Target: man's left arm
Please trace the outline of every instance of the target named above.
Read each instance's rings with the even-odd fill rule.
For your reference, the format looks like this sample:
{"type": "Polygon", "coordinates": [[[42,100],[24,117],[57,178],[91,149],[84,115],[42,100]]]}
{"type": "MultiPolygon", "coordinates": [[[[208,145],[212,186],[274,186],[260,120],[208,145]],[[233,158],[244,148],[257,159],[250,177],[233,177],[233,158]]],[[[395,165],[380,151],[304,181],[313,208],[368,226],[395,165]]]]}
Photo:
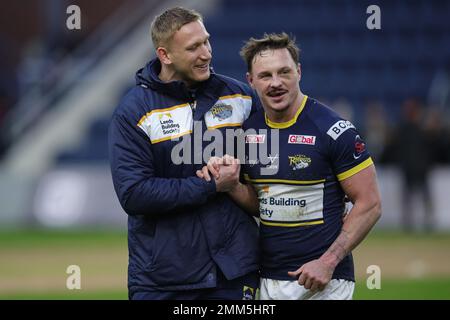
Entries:
{"type": "Polygon", "coordinates": [[[305,286],[306,289],[321,290],[326,286],[331,279],[334,270],[340,261],[352,251],[363,240],[374,225],[381,216],[381,201],[377,183],[376,173],[374,165],[370,166],[351,176],[340,182],[343,189],[352,202],[353,206],[344,222],[341,232],[337,238],[324,254],[318,259],[305,264],[295,271],[288,274],[293,277],[298,277],[298,283],[305,286]]]}

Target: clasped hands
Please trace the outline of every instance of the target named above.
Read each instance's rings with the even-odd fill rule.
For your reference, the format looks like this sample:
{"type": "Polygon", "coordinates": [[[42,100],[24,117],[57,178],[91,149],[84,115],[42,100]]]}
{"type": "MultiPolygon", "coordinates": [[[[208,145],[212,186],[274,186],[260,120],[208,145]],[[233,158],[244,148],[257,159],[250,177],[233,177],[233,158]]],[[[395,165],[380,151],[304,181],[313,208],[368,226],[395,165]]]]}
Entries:
{"type": "Polygon", "coordinates": [[[239,184],[240,167],[240,163],[239,159],[236,159],[229,155],[225,155],[222,157],[211,157],[206,166],[196,172],[197,176],[209,182],[213,178],[215,182],[217,192],[230,192],[234,190],[239,184]]]}

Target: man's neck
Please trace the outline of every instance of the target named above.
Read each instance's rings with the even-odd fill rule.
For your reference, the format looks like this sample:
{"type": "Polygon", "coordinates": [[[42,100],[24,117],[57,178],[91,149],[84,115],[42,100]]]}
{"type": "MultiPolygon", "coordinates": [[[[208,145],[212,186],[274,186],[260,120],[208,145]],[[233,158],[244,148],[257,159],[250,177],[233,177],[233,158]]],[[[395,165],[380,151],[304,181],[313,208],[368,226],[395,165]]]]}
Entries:
{"type": "Polygon", "coordinates": [[[161,71],[158,76],[161,81],[165,83],[171,82],[174,81],[182,81],[188,89],[195,89],[199,84],[200,83],[192,82],[188,82],[180,78],[175,71],[169,68],[162,66],[161,71]]]}
{"type": "Polygon", "coordinates": [[[287,122],[293,119],[295,116],[298,110],[299,109],[304,98],[304,94],[300,91],[299,94],[293,103],[287,109],[282,111],[283,112],[275,112],[268,110],[267,109],[266,114],[268,118],[271,122],[278,123],[282,123],[287,122]]]}
{"type": "Polygon", "coordinates": [[[176,72],[162,64],[160,73],[158,75],[159,79],[163,82],[167,83],[168,82],[179,80],[181,80],[176,77],[176,72]]]}

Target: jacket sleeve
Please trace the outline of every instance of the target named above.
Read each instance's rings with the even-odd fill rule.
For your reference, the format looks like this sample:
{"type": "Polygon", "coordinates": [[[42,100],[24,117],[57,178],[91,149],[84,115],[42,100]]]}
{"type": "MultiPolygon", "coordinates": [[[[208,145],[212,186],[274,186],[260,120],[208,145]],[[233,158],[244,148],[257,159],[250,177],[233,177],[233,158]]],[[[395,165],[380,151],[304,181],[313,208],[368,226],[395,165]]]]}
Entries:
{"type": "Polygon", "coordinates": [[[155,176],[154,165],[155,158],[152,152],[151,143],[145,134],[135,125],[130,124],[124,117],[114,114],[109,129],[108,139],[109,153],[112,177],[115,190],[121,205],[128,215],[149,215],[167,213],[175,209],[191,205],[200,205],[206,202],[208,197],[216,192],[214,182],[208,182],[195,176],[184,178],[163,178],[155,176]]]}

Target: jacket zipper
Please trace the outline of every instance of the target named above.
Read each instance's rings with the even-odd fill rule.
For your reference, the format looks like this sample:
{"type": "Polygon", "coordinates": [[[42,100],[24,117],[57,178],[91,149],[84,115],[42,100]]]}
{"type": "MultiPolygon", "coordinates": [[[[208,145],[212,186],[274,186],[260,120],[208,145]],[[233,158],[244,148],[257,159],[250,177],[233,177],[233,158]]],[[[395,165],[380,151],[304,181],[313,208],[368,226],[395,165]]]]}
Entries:
{"type": "Polygon", "coordinates": [[[193,114],[195,113],[197,101],[195,99],[193,102],[189,102],[189,104],[191,108],[193,114]]]}
{"type": "Polygon", "coordinates": [[[195,91],[189,91],[189,95],[191,99],[190,100],[189,104],[191,108],[192,112],[193,116],[194,114],[195,113],[197,104],[196,95],[195,91]]]}

